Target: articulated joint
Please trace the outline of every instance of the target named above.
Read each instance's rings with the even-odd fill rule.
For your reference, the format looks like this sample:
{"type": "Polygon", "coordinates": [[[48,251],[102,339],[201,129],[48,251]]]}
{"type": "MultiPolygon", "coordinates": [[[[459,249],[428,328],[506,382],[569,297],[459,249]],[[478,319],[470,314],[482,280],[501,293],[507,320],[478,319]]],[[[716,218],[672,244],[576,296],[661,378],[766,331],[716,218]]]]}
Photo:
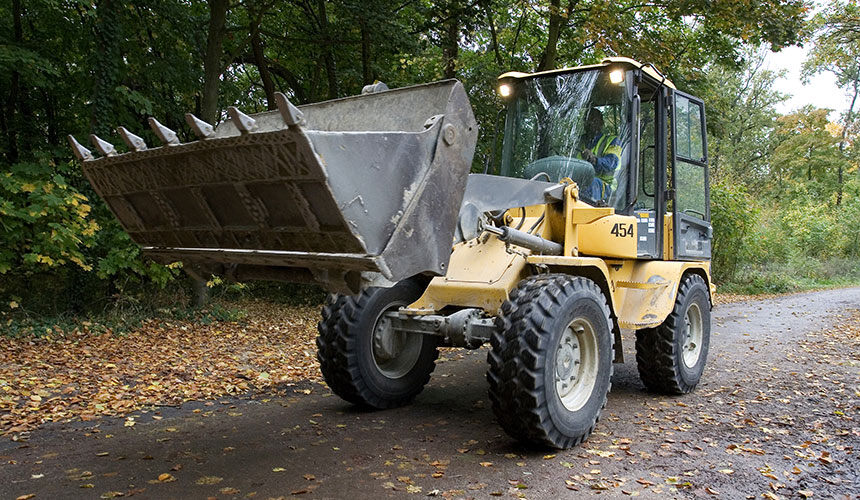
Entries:
{"type": "Polygon", "coordinates": [[[449,315],[430,315],[414,316],[399,312],[389,312],[385,316],[390,322],[392,329],[404,332],[438,336],[443,338],[444,345],[454,347],[464,347],[468,349],[476,349],[488,341],[496,329],[494,318],[483,317],[482,310],[475,308],[466,308],[449,315]]]}

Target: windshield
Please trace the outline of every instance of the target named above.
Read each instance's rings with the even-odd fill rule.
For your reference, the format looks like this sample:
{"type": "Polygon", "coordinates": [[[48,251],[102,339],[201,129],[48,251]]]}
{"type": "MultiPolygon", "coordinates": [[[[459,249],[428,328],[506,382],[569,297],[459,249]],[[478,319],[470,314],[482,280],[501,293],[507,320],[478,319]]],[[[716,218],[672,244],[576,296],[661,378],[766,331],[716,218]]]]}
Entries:
{"type": "Polygon", "coordinates": [[[515,84],[507,112],[501,169],[500,174],[508,177],[535,178],[556,182],[568,177],[578,184],[581,199],[595,205],[614,206],[618,210],[625,208],[628,202],[627,184],[629,163],[630,125],[630,105],[632,97],[632,72],[615,71],[610,80],[610,70],[596,69],[523,80],[515,84]]]}

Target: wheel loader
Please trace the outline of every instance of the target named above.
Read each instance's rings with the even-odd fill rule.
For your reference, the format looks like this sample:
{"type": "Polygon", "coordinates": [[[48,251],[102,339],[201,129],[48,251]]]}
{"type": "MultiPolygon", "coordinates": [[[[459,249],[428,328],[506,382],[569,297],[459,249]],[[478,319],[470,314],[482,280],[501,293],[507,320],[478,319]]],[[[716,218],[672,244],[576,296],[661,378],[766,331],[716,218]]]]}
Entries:
{"type": "Polygon", "coordinates": [[[410,403],[429,380],[440,346],[476,349],[487,344],[489,396],[498,423],[517,440],[563,449],[582,443],[594,429],[609,393],[614,362],[622,361],[622,329],[635,331],[636,359],[642,382],[651,391],[680,395],[693,390],[701,378],[708,352],[713,288],[710,278],[711,239],[705,114],[702,100],[678,90],[655,66],[624,58],[607,58],[599,64],[528,74],[509,71],[497,79],[504,116],[500,149],[483,173],[470,173],[479,129],[462,84],[454,79],[392,90],[381,84],[366,87],[361,95],[300,106],[276,93],[277,110],[249,115],[228,107],[228,117],[217,128],[188,113],[185,118],[196,139],[183,143],[176,131],[152,118],[149,122],[161,145],[152,148],[125,127],[116,130],[126,144],[125,153],[100,137],[90,136],[99,158],[69,135],[69,140],[90,182],[144,253],[162,264],[181,261],[186,271],[200,278],[215,274],[241,281],[258,279],[318,283],[332,293],[323,308],[317,344],[321,372],[333,392],[350,403],[380,410],[410,403]]]}

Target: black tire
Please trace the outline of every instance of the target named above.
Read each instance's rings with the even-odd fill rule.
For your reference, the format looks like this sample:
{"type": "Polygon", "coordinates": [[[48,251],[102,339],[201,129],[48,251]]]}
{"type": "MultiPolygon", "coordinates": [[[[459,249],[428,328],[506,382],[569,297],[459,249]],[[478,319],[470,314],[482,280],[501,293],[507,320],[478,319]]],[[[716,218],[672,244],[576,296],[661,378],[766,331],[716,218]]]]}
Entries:
{"type": "Polygon", "coordinates": [[[380,325],[380,316],[385,312],[417,300],[423,292],[425,286],[414,280],[405,280],[390,288],[368,288],[356,296],[330,295],[322,310],[322,320],[318,323],[317,354],[324,379],[335,394],[353,404],[375,409],[393,408],[407,404],[422,391],[435,367],[434,362],[438,355],[436,338],[424,335],[409,335],[408,347],[400,352],[402,366],[397,365],[397,354],[384,361],[373,353],[379,352],[374,346],[374,332],[380,325]]]}
{"type": "Polygon", "coordinates": [[[702,375],[707,360],[711,324],[709,290],[704,280],[699,275],[691,274],[684,277],[680,287],[673,311],[661,325],[655,328],[637,330],[636,335],[636,357],[640,379],[649,391],[667,394],[685,394],[694,390],[702,375]],[[691,320],[695,324],[697,314],[701,329],[700,342],[690,342],[688,336],[692,331],[689,326],[691,320]]]}
{"type": "Polygon", "coordinates": [[[522,281],[503,305],[497,321],[497,331],[491,338],[492,348],[488,355],[489,369],[487,373],[490,400],[498,422],[508,434],[521,441],[563,449],[583,443],[594,429],[611,387],[613,348],[612,322],[609,307],[599,287],[587,278],[553,274],[531,277],[522,281]],[[574,364],[571,357],[565,358],[562,342],[572,336],[583,335],[582,343],[577,339],[576,346],[592,353],[581,359],[581,366],[590,366],[594,381],[571,391],[579,397],[572,411],[564,401],[570,395],[561,395],[556,377],[558,364],[562,359],[574,364]],[[574,333],[578,325],[588,325],[582,332],[574,333]]]}

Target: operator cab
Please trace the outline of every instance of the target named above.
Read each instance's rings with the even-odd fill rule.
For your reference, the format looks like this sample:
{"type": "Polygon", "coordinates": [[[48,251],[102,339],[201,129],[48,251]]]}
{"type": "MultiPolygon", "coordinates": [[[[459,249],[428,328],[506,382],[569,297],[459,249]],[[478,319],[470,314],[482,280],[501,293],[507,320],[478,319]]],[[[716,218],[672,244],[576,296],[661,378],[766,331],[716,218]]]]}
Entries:
{"type": "Polygon", "coordinates": [[[499,93],[506,105],[503,147],[498,172],[500,176],[559,182],[568,177],[578,185],[581,200],[593,206],[614,208],[616,214],[636,216],[638,228],[638,254],[640,258],[691,260],[709,260],[711,235],[704,105],[700,99],[677,90],[672,83],[653,66],[620,57],[606,59],[599,64],[530,74],[509,71],[499,77],[499,93]],[[664,234],[671,227],[673,240],[664,242],[664,234]]]}
{"type": "Polygon", "coordinates": [[[500,175],[504,176],[546,180],[556,183],[567,177],[578,183],[581,199],[596,206],[612,206],[622,211],[628,202],[626,183],[628,177],[631,134],[631,108],[634,85],[624,70],[606,71],[603,67],[520,79],[502,83],[507,89],[509,101],[505,125],[505,136],[500,175]]]}

